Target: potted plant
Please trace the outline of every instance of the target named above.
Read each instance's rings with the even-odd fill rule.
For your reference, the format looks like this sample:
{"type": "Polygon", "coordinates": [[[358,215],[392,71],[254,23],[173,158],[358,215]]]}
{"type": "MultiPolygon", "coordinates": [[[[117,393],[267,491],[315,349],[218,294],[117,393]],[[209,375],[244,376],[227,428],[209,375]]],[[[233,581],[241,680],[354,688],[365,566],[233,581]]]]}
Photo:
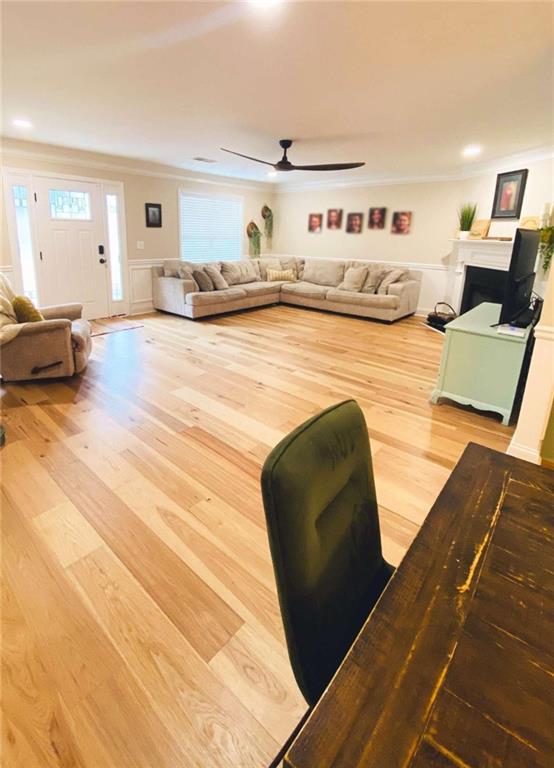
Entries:
{"type": "Polygon", "coordinates": [[[249,239],[250,253],[251,256],[256,257],[260,255],[261,245],[261,232],[257,225],[254,221],[250,221],[246,229],[247,235],[249,239]]]}
{"type": "Polygon", "coordinates": [[[458,235],[459,239],[464,240],[468,239],[469,233],[472,227],[476,213],[477,204],[469,203],[465,203],[460,208],[458,212],[459,226],[459,231],[458,235]]]}

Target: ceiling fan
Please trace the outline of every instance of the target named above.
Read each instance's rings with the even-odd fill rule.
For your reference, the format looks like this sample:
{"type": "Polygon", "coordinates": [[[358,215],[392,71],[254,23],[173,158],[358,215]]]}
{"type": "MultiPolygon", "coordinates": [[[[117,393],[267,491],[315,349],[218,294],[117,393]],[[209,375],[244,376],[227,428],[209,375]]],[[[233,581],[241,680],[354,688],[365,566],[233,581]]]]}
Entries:
{"type": "Polygon", "coordinates": [[[222,147],[221,150],[250,160],[270,166],[278,171],[291,171],[295,170],[312,171],[334,171],[351,169],[363,166],[365,162],[347,163],[337,163],[310,165],[294,165],[288,160],[287,151],[292,145],[293,141],[289,139],[280,139],[279,144],[284,151],[282,158],[278,162],[273,163],[236,152],[222,147]]]}

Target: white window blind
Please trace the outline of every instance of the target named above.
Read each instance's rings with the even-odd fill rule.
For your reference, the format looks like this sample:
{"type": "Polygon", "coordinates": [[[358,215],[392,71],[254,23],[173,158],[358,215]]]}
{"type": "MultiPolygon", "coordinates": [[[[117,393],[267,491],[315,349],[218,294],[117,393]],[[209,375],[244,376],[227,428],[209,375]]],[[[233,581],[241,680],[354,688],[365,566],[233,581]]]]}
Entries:
{"type": "Polygon", "coordinates": [[[243,199],[236,197],[222,197],[203,195],[197,195],[181,190],[179,194],[180,240],[180,259],[195,262],[236,260],[242,257],[243,199]]]}

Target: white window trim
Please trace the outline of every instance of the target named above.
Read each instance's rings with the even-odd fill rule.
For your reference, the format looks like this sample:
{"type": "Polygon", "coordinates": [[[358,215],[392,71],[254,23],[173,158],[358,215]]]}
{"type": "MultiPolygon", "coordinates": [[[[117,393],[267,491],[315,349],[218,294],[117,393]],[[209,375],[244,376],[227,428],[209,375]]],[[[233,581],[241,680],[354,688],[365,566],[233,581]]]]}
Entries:
{"type": "Polygon", "coordinates": [[[192,188],[184,186],[180,186],[177,190],[178,237],[178,258],[181,259],[181,195],[206,199],[225,199],[240,202],[241,206],[241,216],[240,239],[239,249],[241,258],[244,258],[245,221],[244,214],[245,202],[244,195],[216,192],[202,192],[192,188]]]}

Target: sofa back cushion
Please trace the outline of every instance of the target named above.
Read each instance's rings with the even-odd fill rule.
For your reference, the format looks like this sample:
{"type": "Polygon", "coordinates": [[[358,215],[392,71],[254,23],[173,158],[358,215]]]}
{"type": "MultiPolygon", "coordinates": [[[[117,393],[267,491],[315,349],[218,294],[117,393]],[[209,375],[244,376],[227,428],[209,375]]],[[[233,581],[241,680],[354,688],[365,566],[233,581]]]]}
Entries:
{"type": "Polygon", "coordinates": [[[344,280],[345,265],[345,261],[336,261],[328,259],[322,259],[314,258],[312,259],[306,259],[304,266],[303,277],[304,281],[321,285],[337,287],[344,280]]]}
{"type": "Polygon", "coordinates": [[[163,277],[179,277],[179,268],[184,263],[177,259],[168,259],[164,261],[162,266],[163,268],[163,277]]]}
{"type": "Polygon", "coordinates": [[[259,281],[258,271],[253,263],[247,260],[242,261],[226,262],[222,262],[221,267],[221,273],[229,286],[233,285],[244,284],[259,281]]]}

